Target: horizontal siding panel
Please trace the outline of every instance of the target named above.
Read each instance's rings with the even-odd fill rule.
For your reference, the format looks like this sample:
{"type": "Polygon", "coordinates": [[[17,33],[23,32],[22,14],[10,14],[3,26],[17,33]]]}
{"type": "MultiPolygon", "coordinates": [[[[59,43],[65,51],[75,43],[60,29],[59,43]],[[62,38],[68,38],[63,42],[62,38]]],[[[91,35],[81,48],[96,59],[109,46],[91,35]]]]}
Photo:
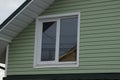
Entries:
{"type": "Polygon", "coordinates": [[[106,66],[110,65],[108,66],[113,65],[120,65],[120,61],[103,61],[105,62],[101,61],[88,62],[90,61],[86,62],[82,62],[81,61],[80,66],[92,66],[92,65],[96,66],[103,65],[108,65],[106,66]]]}
{"type": "Polygon", "coordinates": [[[81,3],[81,1],[78,1],[76,0],[76,1],[73,1],[74,2],[74,4],[68,4],[73,2],[70,1],[65,2],[63,1],[64,3],[61,4],[60,3],[56,5],[55,7],[51,6],[50,9],[58,9],[58,8],[64,8],[64,7],[68,7],[68,6],[71,7],[71,6],[78,6],[81,5],[81,6],[84,6],[82,8],[84,8],[84,7],[89,7],[90,8],[90,7],[98,7],[98,6],[113,5],[113,4],[118,4],[118,1],[112,2],[108,0],[100,1],[98,2],[98,1],[93,1],[93,2],[92,1],[86,1],[81,3]],[[63,6],[61,6],[62,4],[63,6]],[[70,2],[68,3],[68,2],[70,2]],[[65,3],[66,3],[66,4],[65,3]],[[98,4],[99,3],[99,4],[98,4]]]}
{"type": "Polygon", "coordinates": [[[112,49],[110,48],[115,49],[119,49],[120,47],[119,45],[107,45],[109,46],[105,45],[100,45],[98,46],[88,46],[80,47],[81,50],[93,50],[102,49],[100,50],[105,49],[112,49]]]}
{"type": "Polygon", "coordinates": [[[37,74],[47,74],[45,73],[50,74],[67,74],[70,73],[68,74],[79,73],[92,73],[90,72],[97,73],[113,73],[111,72],[115,73],[119,73],[119,70],[118,69],[114,69],[114,71],[111,69],[97,69],[91,70],[93,69],[87,70],[88,69],[84,70],[70,70],[62,71],[64,70],[58,71],[60,72],[58,73],[59,72],[57,71],[40,71],[34,70],[30,72],[28,71],[30,70],[23,72],[22,71],[16,72],[18,71],[13,72],[9,72],[8,75],[14,75],[14,74],[18,75],[23,74],[23,75],[34,74],[32,75],[37,74]]]}
{"type": "Polygon", "coordinates": [[[13,47],[9,49],[21,50],[26,50],[24,51],[29,50],[33,50],[34,48],[30,46],[28,47],[24,47],[26,46],[22,47],[14,47],[13,49],[13,47]]]}
{"type": "Polygon", "coordinates": [[[29,75],[27,74],[34,74],[32,75],[37,74],[47,74],[45,73],[50,74],[62,74],[75,73],[92,73],[90,72],[97,73],[109,73],[113,72],[117,73],[118,72],[119,74],[119,70],[117,69],[111,70],[113,69],[101,69],[103,70],[99,69],[96,69],[92,70],[69,70],[63,71],[59,71],[59,73],[56,71],[34,71],[36,70],[29,72],[31,71],[21,72],[8,72],[8,75],[12,75],[17,74],[15,75],[25,74],[29,75]]]}
{"type": "Polygon", "coordinates": [[[86,27],[82,27],[81,30],[82,31],[93,31],[91,30],[95,31],[93,30],[99,30],[110,29],[114,29],[119,28],[119,26],[120,24],[112,24],[114,25],[109,25],[97,26],[98,27],[94,26],[88,27],[90,26],[86,27]]]}
{"type": "MultiPolygon", "coordinates": [[[[89,54],[85,53],[82,53],[80,54],[80,58],[89,58],[102,57],[120,57],[120,56],[119,52],[107,52],[109,53],[105,52],[101,52],[97,54],[95,53],[87,53],[89,54]],[[99,54],[101,55],[98,55],[99,54]]],[[[33,53],[24,53],[15,55],[13,53],[13,56],[9,56],[9,58],[13,58],[13,59],[10,60],[17,60],[16,59],[14,59],[14,57],[21,57],[17,59],[18,60],[19,59],[22,57],[26,57],[27,59],[31,58],[29,59],[33,59],[33,53]]],[[[23,60],[21,60],[21,61],[22,61],[23,60]]],[[[11,62],[10,61],[10,63],[11,63],[11,62]]]]}
{"type": "MultiPolygon", "coordinates": [[[[92,62],[88,61],[89,62],[82,62],[81,60],[80,65],[80,67],[91,66],[97,66],[95,67],[102,66],[107,66],[105,67],[113,65],[115,66],[119,65],[118,66],[120,65],[119,61],[103,61],[105,62],[100,61],[96,61],[92,62]]],[[[33,67],[32,63],[33,65],[33,62],[30,62],[26,64],[24,63],[18,64],[16,65],[12,64],[12,66],[9,66],[9,69],[12,69],[13,71],[17,69],[18,67],[20,69],[25,68],[29,68],[33,67]],[[25,65],[22,65],[23,64],[25,65]]],[[[42,71],[49,70],[49,68],[47,69],[42,69],[42,71]]],[[[82,68],[78,68],[76,69],[82,70],[82,68]]],[[[66,69],[66,68],[62,68],[62,69],[66,69]]],[[[67,69],[71,69],[69,68],[67,68],[67,69]]],[[[40,68],[39,70],[41,70],[40,68]]],[[[57,70],[56,68],[55,70],[57,70]]],[[[9,65],[10,65],[10,64],[9,63],[9,65]]],[[[73,67],[73,69],[74,69],[74,68],[73,67]]]]}
{"type": "MultiPolygon", "coordinates": [[[[35,27],[35,22],[34,22],[28,26],[25,30],[14,39],[10,45],[10,50],[8,66],[8,75],[33,74],[58,74],[63,73],[61,74],[68,73],[101,73],[120,72],[120,36],[120,9],[120,1],[118,0],[56,0],[55,3],[50,6],[50,8],[45,11],[42,15],[51,15],[64,13],[79,12],[81,13],[80,30],[80,67],[68,68],[40,68],[34,69],[33,67],[34,47],[35,27]]],[[[28,11],[28,13],[31,12],[32,11],[28,11]]],[[[26,14],[28,17],[27,13],[24,14],[26,14]]],[[[32,17],[30,14],[29,16],[32,17]]]]}
{"type": "MultiPolygon", "coordinates": [[[[78,68],[72,68],[72,69],[69,68],[61,68],[58,70],[58,69],[54,69],[52,68],[52,70],[50,70],[50,68],[49,69],[40,69],[40,71],[43,71],[44,72],[44,71],[48,71],[49,70],[51,72],[51,71],[56,71],[57,70],[57,71],[63,71],[66,70],[67,71],[67,70],[72,70],[73,71],[73,70],[78,70],[79,72],[80,70],[94,70],[94,69],[101,69],[102,70],[103,69],[104,70],[105,68],[110,70],[110,69],[120,69],[119,65],[116,65],[114,64],[114,65],[99,65],[97,66],[95,65],[96,66],[92,65],[92,66],[81,66],[81,69],[78,69],[78,68]]],[[[22,72],[22,70],[27,71],[31,70],[31,71],[34,71],[34,69],[31,69],[32,65],[29,65],[29,67],[23,68],[21,67],[17,69],[17,68],[10,69],[9,71],[13,71],[14,72],[14,71],[22,72]],[[30,67],[30,68],[29,68],[30,67]]],[[[35,71],[39,70],[39,69],[37,69],[35,71]]]]}
{"type": "Polygon", "coordinates": [[[94,57],[92,58],[97,57],[111,57],[109,56],[113,57],[111,56],[115,57],[119,57],[120,56],[119,52],[109,52],[107,53],[105,52],[101,52],[97,54],[95,53],[87,53],[89,54],[82,53],[80,54],[80,58],[88,58],[86,57],[90,58],[94,57]],[[98,55],[99,54],[101,55],[98,55]]]}
{"type": "Polygon", "coordinates": [[[29,39],[35,40],[33,39],[35,34],[33,32],[29,34],[31,34],[32,35],[28,35],[29,31],[27,34],[21,35],[20,36],[20,37],[15,39],[16,41],[13,42],[20,41],[22,40],[20,39],[24,40],[29,39]],[[22,35],[24,37],[21,37],[22,35]]]}
{"type": "Polygon", "coordinates": [[[14,57],[8,61],[22,61],[33,60],[33,55],[32,57],[28,56],[29,57],[24,57],[20,58],[22,57],[16,57],[18,58],[14,57]]]}
{"type": "Polygon", "coordinates": [[[57,8],[50,8],[52,9],[48,10],[48,13],[50,11],[54,11],[68,9],[73,9],[73,8],[76,9],[80,9],[84,11],[90,11],[86,9],[90,8],[90,10],[96,10],[96,8],[100,9],[98,10],[111,8],[116,8],[120,7],[119,2],[120,4],[120,2],[116,1],[117,2],[113,1],[115,2],[107,2],[105,5],[105,2],[100,3],[98,4],[99,3],[94,4],[90,4],[89,5],[87,4],[82,5],[80,3],[79,5],[80,1],[78,4],[78,2],[74,5],[66,5],[70,3],[68,3],[64,4],[66,3],[62,4],[63,5],[59,8],[55,7],[57,8]],[[111,6],[111,5],[115,5],[116,6],[111,6]],[[81,5],[81,7],[78,6],[81,5]],[[103,5],[104,7],[105,8],[102,7],[103,5]],[[72,8],[71,8],[71,7],[72,7],[72,8]]]}
{"type": "Polygon", "coordinates": [[[90,42],[86,43],[88,42],[82,43],[80,43],[80,47],[89,46],[95,46],[104,45],[102,46],[108,45],[106,46],[113,45],[120,45],[120,41],[119,40],[117,41],[105,41],[101,42],[103,41],[97,42],[90,42]]]}
{"type": "MultiPolygon", "coordinates": [[[[91,70],[89,71],[99,70],[103,70],[101,71],[105,70],[105,67],[106,69],[107,70],[114,69],[110,71],[112,71],[117,70],[115,69],[120,69],[117,65],[113,66],[108,65],[108,66],[108,69],[106,66],[107,66],[107,65],[102,66],[104,65],[99,65],[97,66],[93,66],[85,67],[87,66],[82,66],[81,69],[75,68],[71,69],[73,68],[63,68],[59,70],[55,68],[56,69],[52,68],[47,68],[49,69],[45,68],[47,69],[41,69],[27,68],[25,69],[24,67],[22,71],[22,69],[23,68],[14,69],[8,70],[12,72],[12,71],[15,72],[13,71],[18,72],[23,72],[23,71],[27,72],[32,72],[36,71],[37,74],[37,70],[39,72],[48,72],[46,71],[52,72],[53,71],[55,73],[59,73],[61,70],[64,74],[65,71],[65,73],[69,71],[71,73],[70,71],[74,71],[72,72],[77,71],[76,74],[77,72],[81,73],[82,70],[84,73],[84,70],[89,70],[87,71],[91,70]],[[50,70],[51,69],[53,70],[50,70]],[[32,71],[29,71],[30,70],[32,71]]],[[[120,71],[120,70],[119,70],[119,71],[120,71]]]]}
{"type": "Polygon", "coordinates": [[[74,4],[65,4],[68,5],[76,5],[77,4],[84,5],[88,4],[87,5],[93,4],[93,5],[97,3],[102,3],[111,1],[109,0],[99,0],[101,1],[94,0],[88,1],[90,0],[81,0],[83,1],[77,0],[63,0],[59,1],[59,0],[55,2],[53,7],[52,5],[51,8],[56,8],[57,6],[61,6],[61,4],[68,3],[73,3],[74,1],[74,4]]]}
{"type": "MultiPolygon", "coordinates": [[[[25,58],[29,57],[33,57],[33,53],[35,52],[31,51],[33,52],[26,52],[22,53],[24,52],[20,53],[14,53],[13,55],[9,56],[9,58],[20,57],[27,57],[25,58]],[[17,54],[17,55],[16,56],[16,54],[17,54]]],[[[11,53],[12,53],[12,52],[11,51],[11,53]]]]}
{"type": "Polygon", "coordinates": [[[31,60],[27,61],[16,61],[18,62],[12,61],[7,64],[10,65],[16,65],[14,64],[18,65],[29,64],[33,64],[33,61],[31,60]]]}
{"type": "Polygon", "coordinates": [[[120,13],[119,15],[120,10],[115,9],[111,11],[111,9],[107,9],[109,10],[104,10],[101,12],[102,11],[94,12],[95,11],[87,13],[86,11],[86,14],[80,14],[82,15],[81,20],[83,20],[94,19],[92,20],[96,19],[101,18],[99,19],[103,18],[107,18],[112,17],[120,16],[120,13]]]}
{"type": "MultiPolygon", "coordinates": [[[[99,66],[99,65],[107,65],[108,66],[108,65],[120,65],[120,61],[104,61],[104,62],[103,61],[94,61],[94,62],[89,62],[89,61],[88,62],[80,62],[80,66],[93,66],[94,65],[94,66],[99,66]]],[[[27,61],[27,62],[21,62],[19,61],[18,63],[13,62],[13,63],[9,63],[9,65],[13,65],[13,66],[9,66],[9,69],[16,69],[16,68],[28,68],[34,65],[32,65],[33,64],[33,61],[31,62],[31,61],[27,61]],[[23,64],[25,64],[24,66],[23,64]],[[16,64],[16,65],[13,64],[16,64]],[[18,65],[16,66],[16,65],[18,65]]],[[[78,68],[81,69],[81,68],[78,68]]],[[[43,70],[45,70],[43,69],[43,70]]],[[[46,70],[46,69],[45,69],[46,70]]]]}
{"type": "Polygon", "coordinates": [[[99,30],[91,31],[93,30],[89,31],[81,31],[81,35],[85,36],[83,35],[88,34],[90,34],[88,35],[93,34],[106,33],[112,33],[119,32],[120,31],[119,28],[114,28],[116,29],[107,29],[99,30]]]}
{"type": "Polygon", "coordinates": [[[81,39],[81,43],[85,42],[83,43],[90,42],[97,42],[104,41],[102,42],[107,41],[116,41],[120,40],[120,37],[106,37],[108,38],[104,37],[102,38],[95,38],[85,39],[81,39]]]}
{"type": "Polygon", "coordinates": [[[21,46],[20,47],[30,46],[34,46],[33,42],[31,43],[20,44],[12,45],[13,48],[21,46]]]}
{"type": "Polygon", "coordinates": [[[104,16],[103,14],[102,17],[98,17],[100,16],[94,18],[93,16],[91,20],[87,19],[81,19],[81,24],[89,23],[87,24],[92,23],[100,22],[107,21],[120,20],[120,14],[119,16],[115,16],[105,17],[104,16]]]}
{"type": "MultiPolygon", "coordinates": [[[[23,40],[20,39],[13,42],[15,44],[25,43],[30,42],[34,42],[34,39],[32,38],[28,38],[26,39],[21,39],[23,40]]],[[[11,45],[12,45],[12,44],[11,43],[11,45]]]]}
{"type": "Polygon", "coordinates": [[[90,26],[88,27],[92,26],[96,26],[107,25],[115,24],[119,24],[119,20],[111,20],[113,21],[110,21],[106,22],[108,21],[103,22],[93,23],[89,23],[89,25],[87,24],[82,24],[81,22],[81,27],[86,27],[90,26]]]}
{"type": "Polygon", "coordinates": [[[97,50],[82,50],[84,51],[80,50],[80,54],[87,54],[92,53],[96,54],[103,53],[107,53],[114,52],[112,53],[117,52],[119,53],[120,51],[120,49],[101,49],[103,50],[99,49],[97,50]]]}
{"type": "MultiPolygon", "coordinates": [[[[56,8],[50,9],[46,12],[48,13],[52,11],[56,11],[69,10],[76,9],[77,10],[81,10],[83,12],[88,12],[102,10],[110,9],[113,8],[111,9],[118,8],[120,7],[119,2],[120,4],[120,2],[116,1],[118,2],[117,5],[115,3],[114,6],[108,5],[106,6],[104,5],[99,6],[99,5],[95,7],[94,6],[92,7],[87,7],[87,4],[85,5],[78,6],[80,5],[76,6],[69,6],[71,7],[68,6],[63,8],[59,8],[55,9],[56,8]],[[102,7],[104,6],[104,8],[102,7]]],[[[65,4],[65,3],[61,5],[63,6],[67,4],[65,4]]],[[[71,3],[66,3],[69,4],[73,4],[71,3]]],[[[80,3],[80,2],[79,1],[79,3],[80,3]]],[[[90,5],[90,4],[89,3],[89,5],[90,5]]]]}
{"type": "Polygon", "coordinates": [[[32,32],[26,32],[25,34],[19,35],[21,36],[25,36],[34,35],[36,33],[32,32]]]}
{"type": "Polygon", "coordinates": [[[14,50],[10,49],[10,53],[14,54],[9,56],[19,56],[20,54],[24,56],[24,52],[25,53],[32,53],[33,55],[34,50],[30,49],[32,50],[20,50],[18,53],[18,50],[14,50]],[[16,54],[18,55],[13,55],[16,54]],[[21,54],[22,52],[23,54],[21,54]]]}
{"type": "Polygon", "coordinates": [[[90,62],[95,61],[115,61],[119,60],[119,58],[120,56],[115,56],[117,57],[111,56],[113,57],[109,56],[107,57],[93,57],[91,58],[87,57],[89,58],[84,58],[80,57],[81,59],[79,60],[83,62],[92,61],[90,62]]]}
{"type": "Polygon", "coordinates": [[[84,16],[80,19],[93,19],[97,17],[100,17],[98,18],[102,17],[101,18],[104,17],[118,16],[119,16],[119,14],[120,10],[116,8],[112,10],[110,9],[104,10],[100,11],[102,10],[90,12],[83,12],[85,13],[80,15],[84,16]],[[108,14],[108,15],[107,16],[107,14],[108,14]]]}
{"type": "Polygon", "coordinates": [[[109,16],[117,16],[115,15],[110,15],[116,13],[117,15],[120,11],[120,9],[119,8],[115,8],[115,9],[110,10],[112,9],[97,10],[95,11],[84,12],[80,10],[76,9],[67,10],[57,11],[52,12],[52,11],[48,13],[44,13],[44,15],[49,15],[63,13],[74,12],[78,12],[78,11],[82,13],[81,16],[82,14],[81,19],[89,19],[93,17],[93,16],[96,17],[98,17],[94,15],[97,15],[103,17],[100,15],[104,15],[102,14],[106,15],[107,14],[109,16]]]}
{"type": "Polygon", "coordinates": [[[99,34],[89,35],[83,35],[83,38],[82,35],[80,39],[86,39],[93,38],[91,39],[100,38],[106,38],[104,37],[108,38],[111,37],[112,38],[116,38],[120,36],[120,34],[116,33],[117,34],[116,36],[113,32],[113,34],[111,33],[107,33],[105,34],[104,32],[103,34],[99,34]],[[111,35],[110,36],[110,34],[111,34],[111,35]]]}

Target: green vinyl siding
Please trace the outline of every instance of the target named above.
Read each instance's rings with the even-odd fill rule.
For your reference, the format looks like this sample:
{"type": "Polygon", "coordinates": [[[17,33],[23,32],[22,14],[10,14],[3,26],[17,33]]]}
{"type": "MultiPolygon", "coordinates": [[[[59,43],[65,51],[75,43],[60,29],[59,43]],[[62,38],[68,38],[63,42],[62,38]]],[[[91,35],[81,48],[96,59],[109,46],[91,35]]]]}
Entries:
{"type": "Polygon", "coordinates": [[[120,0],[57,0],[41,15],[49,15],[67,13],[75,12],[79,12],[81,13],[80,32],[80,65],[79,67],[71,68],[33,68],[34,48],[35,27],[34,23],[30,25],[19,34],[10,44],[9,56],[8,63],[8,75],[12,75],[37,74],[55,74],[80,73],[115,73],[120,72],[120,0]]]}

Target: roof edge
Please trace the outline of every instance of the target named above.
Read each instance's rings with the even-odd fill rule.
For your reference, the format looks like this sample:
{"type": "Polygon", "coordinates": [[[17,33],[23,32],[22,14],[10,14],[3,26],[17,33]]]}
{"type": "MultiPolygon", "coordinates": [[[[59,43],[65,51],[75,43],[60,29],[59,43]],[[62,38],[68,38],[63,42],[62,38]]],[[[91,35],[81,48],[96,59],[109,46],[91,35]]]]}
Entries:
{"type": "Polygon", "coordinates": [[[34,0],[26,0],[23,4],[14,11],[9,17],[5,20],[4,21],[0,26],[0,32],[4,27],[5,26],[18,14],[22,9],[23,9],[31,2],[34,0]]]}

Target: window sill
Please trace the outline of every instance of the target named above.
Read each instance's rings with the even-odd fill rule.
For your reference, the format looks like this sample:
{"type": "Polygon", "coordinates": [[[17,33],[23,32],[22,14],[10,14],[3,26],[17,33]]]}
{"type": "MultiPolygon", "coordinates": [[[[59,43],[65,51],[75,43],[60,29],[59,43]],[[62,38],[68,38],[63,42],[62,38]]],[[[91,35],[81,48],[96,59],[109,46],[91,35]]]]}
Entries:
{"type": "Polygon", "coordinates": [[[60,67],[58,68],[63,67],[79,67],[79,63],[78,65],[77,62],[70,62],[72,63],[68,62],[70,63],[64,63],[52,64],[38,64],[33,66],[33,68],[49,68],[60,67]]]}

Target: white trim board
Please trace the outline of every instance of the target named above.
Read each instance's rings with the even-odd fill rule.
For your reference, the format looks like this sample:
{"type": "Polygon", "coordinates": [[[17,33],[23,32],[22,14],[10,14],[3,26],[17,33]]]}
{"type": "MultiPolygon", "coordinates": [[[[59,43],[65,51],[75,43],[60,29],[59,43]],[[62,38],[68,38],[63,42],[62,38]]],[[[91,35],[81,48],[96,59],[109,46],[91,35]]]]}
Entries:
{"type": "Polygon", "coordinates": [[[8,60],[9,48],[9,43],[6,48],[6,56],[5,69],[5,77],[7,77],[7,72],[8,64],[8,60]]]}

